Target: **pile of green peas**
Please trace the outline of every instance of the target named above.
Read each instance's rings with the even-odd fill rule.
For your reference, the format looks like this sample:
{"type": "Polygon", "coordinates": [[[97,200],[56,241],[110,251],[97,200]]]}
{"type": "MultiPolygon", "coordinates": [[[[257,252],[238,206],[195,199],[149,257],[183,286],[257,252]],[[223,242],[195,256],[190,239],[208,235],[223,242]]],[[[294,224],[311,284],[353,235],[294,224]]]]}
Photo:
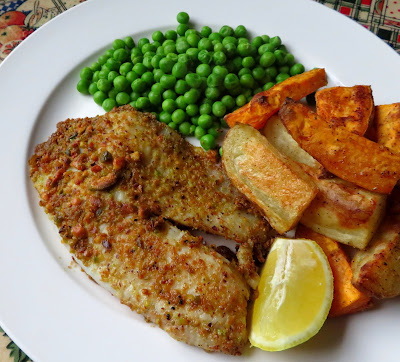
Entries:
{"type": "Polygon", "coordinates": [[[81,70],[77,90],[84,94],[91,94],[95,102],[107,112],[117,106],[128,104],[141,111],[153,112],[159,121],[165,123],[185,136],[196,136],[205,150],[217,148],[217,138],[222,127],[227,127],[223,117],[246,104],[255,94],[266,90],[290,77],[304,72],[304,66],[296,62],[294,57],[282,43],[279,35],[271,38],[267,35],[257,36],[250,40],[246,29],[242,24],[234,29],[226,24],[216,33],[206,25],[199,31],[189,27],[189,15],[181,11],[177,16],[178,25],[176,30],[156,31],[152,34],[152,40],[142,37],[137,43],[129,36],[123,39],[117,39],[112,43],[113,47],[100,56],[92,65],[81,70]]]}

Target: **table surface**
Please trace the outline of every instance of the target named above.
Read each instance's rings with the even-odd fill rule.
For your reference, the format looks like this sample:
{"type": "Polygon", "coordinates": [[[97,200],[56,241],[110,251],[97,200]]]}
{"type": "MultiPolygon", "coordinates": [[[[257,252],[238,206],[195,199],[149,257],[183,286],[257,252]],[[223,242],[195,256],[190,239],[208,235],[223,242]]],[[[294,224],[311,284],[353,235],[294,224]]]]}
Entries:
{"type": "MultiPolygon", "coordinates": [[[[0,0],[0,63],[11,53],[13,49],[32,33],[45,23],[63,12],[86,0],[0,0]]],[[[338,0],[315,0],[353,19],[377,35],[391,46],[400,54],[400,0],[350,0],[346,1],[338,0]]],[[[10,340],[0,327],[0,362],[23,362],[30,361],[29,357],[10,340]]]]}

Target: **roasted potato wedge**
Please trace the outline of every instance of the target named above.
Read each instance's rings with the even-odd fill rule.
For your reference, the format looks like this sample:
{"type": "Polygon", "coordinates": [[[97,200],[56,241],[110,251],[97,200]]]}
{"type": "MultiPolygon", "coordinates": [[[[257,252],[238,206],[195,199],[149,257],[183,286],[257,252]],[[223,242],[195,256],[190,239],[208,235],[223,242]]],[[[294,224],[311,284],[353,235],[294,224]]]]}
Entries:
{"type": "Polygon", "coordinates": [[[353,184],[338,178],[322,179],[314,178],[315,185],[319,188],[319,192],[308,208],[304,213],[299,223],[301,223],[314,231],[329,237],[335,240],[359,249],[363,249],[366,247],[376,231],[385,213],[386,199],[386,195],[375,193],[361,188],[353,184]]]}
{"type": "Polygon", "coordinates": [[[370,246],[365,250],[361,251],[357,251],[352,261],[353,279],[353,284],[359,289],[376,298],[390,298],[400,295],[400,215],[394,215],[386,218],[371,242],[370,246]]]}
{"type": "Polygon", "coordinates": [[[375,118],[374,120],[376,129],[377,142],[387,147],[396,153],[400,153],[400,103],[395,103],[394,104],[375,106],[375,118]]]}
{"type": "Polygon", "coordinates": [[[371,298],[354,287],[352,283],[352,271],[349,259],[338,243],[334,240],[325,236],[315,232],[305,226],[299,225],[296,230],[296,238],[302,238],[314,240],[323,250],[327,257],[333,273],[334,281],[334,292],[332,304],[329,314],[329,317],[336,317],[342,315],[353,313],[367,309],[373,305],[371,298]]]}
{"type": "Polygon", "coordinates": [[[249,199],[259,206],[274,229],[282,234],[293,228],[300,219],[302,214],[314,198],[318,191],[311,179],[297,164],[281,154],[253,127],[246,125],[237,125],[228,132],[223,144],[223,153],[222,160],[227,174],[238,189],[249,199]]]}
{"type": "Polygon", "coordinates": [[[353,183],[368,190],[380,193],[389,194],[400,178],[400,155],[394,154],[387,148],[355,134],[342,127],[331,127],[307,107],[299,103],[289,99],[284,104],[280,110],[279,114],[285,126],[291,135],[299,144],[305,150],[318,161],[330,172],[343,179],[353,183]]]}
{"type": "Polygon", "coordinates": [[[353,87],[336,87],[328,88],[317,91],[315,97],[316,101],[317,113],[320,117],[326,120],[329,124],[340,127],[344,127],[351,132],[363,136],[367,130],[374,117],[374,102],[370,86],[357,85],[353,87]]]}
{"type": "Polygon", "coordinates": [[[291,77],[266,91],[256,94],[250,102],[236,111],[225,116],[225,120],[231,128],[238,123],[248,124],[257,129],[262,128],[270,117],[277,112],[287,97],[298,100],[314,92],[321,87],[327,84],[326,74],[324,69],[313,69],[313,70],[291,77]]]}
{"type": "Polygon", "coordinates": [[[274,114],[268,121],[264,127],[261,132],[274,147],[280,152],[286,156],[294,161],[307,165],[317,172],[322,172],[323,168],[321,164],[299,146],[297,142],[293,138],[286,129],[281,120],[278,114],[274,114]]]}

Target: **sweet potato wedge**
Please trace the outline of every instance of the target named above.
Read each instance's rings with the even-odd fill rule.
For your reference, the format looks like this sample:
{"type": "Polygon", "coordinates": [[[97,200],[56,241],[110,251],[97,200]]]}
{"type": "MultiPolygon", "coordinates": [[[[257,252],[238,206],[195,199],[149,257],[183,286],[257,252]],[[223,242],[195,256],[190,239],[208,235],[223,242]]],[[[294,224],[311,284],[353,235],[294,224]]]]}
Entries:
{"type": "Polygon", "coordinates": [[[259,206],[274,229],[282,234],[293,228],[299,220],[302,214],[314,198],[318,192],[310,177],[294,162],[278,152],[257,130],[250,126],[241,124],[236,126],[229,130],[224,141],[222,161],[228,176],[236,187],[249,199],[259,206]]]}
{"type": "Polygon", "coordinates": [[[395,103],[394,104],[375,106],[375,118],[374,120],[376,129],[377,142],[387,147],[396,153],[400,153],[400,103],[395,103]]]}
{"type": "Polygon", "coordinates": [[[336,317],[342,315],[353,313],[364,310],[372,306],[371,298],[360,291],[352,285],[352,271],[348,257],[336,241],[313,231],[304,226],[298,225],[296,232],[296,238],[302,238],[314,240],[323,250],[327,257],[333,273],[334,281],[334,292],[332,304],[329,314],[329,317],[336,317]]]}
{"type": "Polygon", "coordinates": [[[352,87],[336,87],[328,88],[317,91],[315,96],[318,115],[329,123],[335,126],[344,127],[351,132],[363,136],[367,130],[374,117],[374,102],[370,86],[357,85],[352,87]]]}
{"type": "Polygon", "coordinates": [[[314,178],[315,185],[319,188],[319,192],[308,208],[303,214],[300,223],[317,232],[342,243],[360,249],[364,249],[369,243],[377,229],[385,213],[386,199],[386,195],[380,194],[366,190],[346,181],[336,178],[322,179],[318,178],[314,178]]]}
{"type": "Polygon", "coordinates": [[[291,77],[267,90],[256,94],[249,103],[232,113],[225,116],[225,120],[231,128],[238,123],[248,124],[257,129],[262,128],[270,116],[277,112],[287,97],[289,97],[295,100],[299,100],[309,94],[314,92],[321,87],[327,84],[326,74],[324,69],[313,69],[313,70],[291,77]]]}
{"type": "Polygon", "coordinates": [[[305,150],[325,167],[328,171],[341,178],[371,191],[385,194],[389,194],[400,178],[400,155],[394,154],[387,148],[355,134],[342,127],[331,127],[307,107],[293,100],[288,99],[280,109],[279,114],[285,126],[291,135],[299,144],[305,150]]]}
{"type": "Polygon", "coordinates": [[[310,166],[316,173],[321,173],[324,167],[310,155],[300,147],[296,141],[292,137],[286,129],[277,113],[270,117],[270,118],[261,131],[261,132],[274,147],[280,152],[289,158],[296,162],[310,166]]]}

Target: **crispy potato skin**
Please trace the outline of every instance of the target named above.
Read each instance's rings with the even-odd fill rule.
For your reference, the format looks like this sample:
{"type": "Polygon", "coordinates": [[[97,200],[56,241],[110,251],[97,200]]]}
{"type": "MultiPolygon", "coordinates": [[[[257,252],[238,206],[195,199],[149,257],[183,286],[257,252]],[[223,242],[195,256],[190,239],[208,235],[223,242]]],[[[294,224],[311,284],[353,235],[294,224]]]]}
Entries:
{"type": "Polygon", "coordinates": [[[315,96],[318,115],[332,125],[340,127],[345,127],[347,130],[363,137],[374,117],[374,103],[371,86],[357,85],[353,87],[336,87],[328,88],[317,91],[315,96]]]}
{"type": "Polygon", "coordinates": [[[295,101],[288,99],[281,108],[279,114],[286,128],[299,145],[315,158],[330,172],[343,179],[353,183],[368,190],[385,194],[389,194],[400,178],[400,156],[393,153],[387,148],[355,134],[341,127],[334,127],[330,126],[307,107],[295,101]]]}
{"type": "Polygon", "coordinates": [[[375,107],[375,119],[374,119],[376,130],[377,142],[387,147],[396,153],[400,153],[400,103],[393,103],[395,104],[382,105],[375,107]]]}
{"type": "Polygon", "coordinates": [[[295,163],[281,154],[256,130],[252,127],[247,125],[237,125],[228,132],[223,145],[223,164],[227,174],[238,189],[263,210],[272,227],[280,233],[284,233],[292,228],[299,220],[304,211],[317,194],[317,189],[308,175],[295,163]]]}
{"type": "Polygon", "coordinates": [[[319,193],[304,213],[300,222],[316,232],[320,233],[340,242],[362,250],[367,246],[377,229],[385,213],[386,199],[386,195],[384,195],[368,191],[346,181],[337,178],[321,179],[314,176],[314,183],[319,189],[319,193]]]}
{"type": "Polygon", "coordinates": [[[353,275],[348,257],[342,249],[340,245],[334,240],[311,230],[303,225],[299,225],[296,230],[296,238],[302,238],[314,240],[323,250],[327,257],[333,273],[334,281],[334,293],[332,305],[329,313],[329,317],[336,317],[342,315],[353,313],[364,310],[372,306],[373,304],[370,297],[361,292],[352,285],[352,275],[353,275]]]}
{"type": "Polygon", "coordinates": [[[321,87],[327,84],[326,74],[324,69],[315,69],[292,77],[278,84],[266,91],[258,93],[249,103],[232,113],[225,116],[225,120],[231,128],[238,123],[248,124],[257,129],[262,128],[270,117],[277,112],[287,97],[298,100],[314,92],[321,87]]]}

